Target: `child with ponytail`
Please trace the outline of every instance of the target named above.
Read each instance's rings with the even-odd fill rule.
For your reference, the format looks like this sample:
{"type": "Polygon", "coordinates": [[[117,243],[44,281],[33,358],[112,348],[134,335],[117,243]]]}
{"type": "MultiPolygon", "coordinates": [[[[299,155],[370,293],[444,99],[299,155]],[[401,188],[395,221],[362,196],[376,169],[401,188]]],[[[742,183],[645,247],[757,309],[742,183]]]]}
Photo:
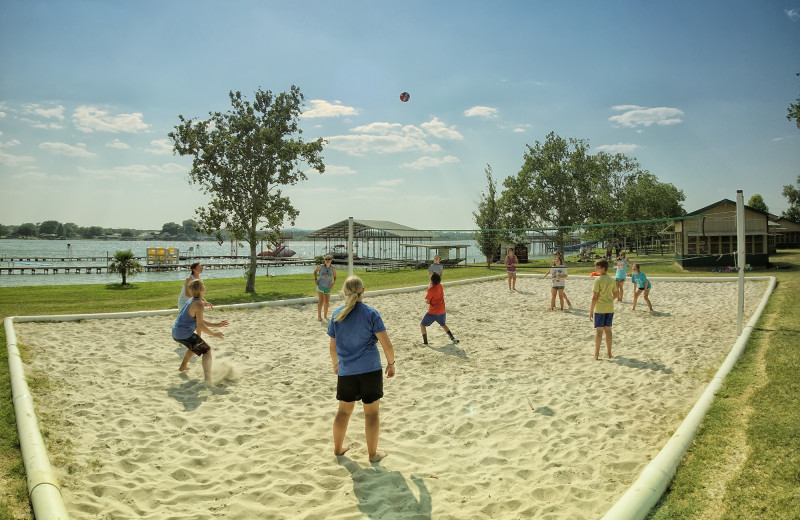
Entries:
{"type": "Polygon", "coordinates": [[[334,454],[341,457],[351,446],[343,444],[351,415],[358,400],[362,400],[365,417],[365,430],[369,461],[375,463],[388,455],[387,451],[377,451],[380,427],[379,404],[383,394],[383,372],[377,342],[381,344],[387,360],[386,378],[395,376],[395,354],[380,314],[374,309],[362,303],[364,284],[358,276],[352,275],[346,279],[341,294],[346,304],[334,312],[327,328],[330,338],[330,354],[334,372],[337,376],[337,398],[339,405],[333,424],[334,454]]]}

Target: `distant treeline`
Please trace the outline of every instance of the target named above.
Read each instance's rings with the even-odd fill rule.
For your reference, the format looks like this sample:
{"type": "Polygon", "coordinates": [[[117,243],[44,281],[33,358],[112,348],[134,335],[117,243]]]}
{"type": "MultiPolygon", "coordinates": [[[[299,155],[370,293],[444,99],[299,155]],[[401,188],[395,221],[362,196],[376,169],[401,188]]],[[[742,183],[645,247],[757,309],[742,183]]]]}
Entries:
{"type": "MultiPolygon", "coordinates": [[[[17,225],[8,225],[0,224],[0,237],[5,238],[75,239],[106,239],[129,240],[147,240],[155,238],[162,239],[196,241],[216,240],[216,236],[203,233],[197,229],[197,222],[191,219],[186,219],[180,224],[173,222],[164,223],[161,230],[148,230],[125,228],[110,228],[99,226],[79,226],[73,223],[64,223],[54,220],[50,220],[39,223],[25,223],[17,225]]],[[[470,240],[474,238],[474,231],[444,231],[436,233],[438,239],[449,240],[470,240]]],[[[298,240],[304,239],[315,230],[305,230],[294,228],[281,231],[283,238],[298,240]]],[[[223,239],[227,241],[227,234],[223,231],[223,239]]]]}

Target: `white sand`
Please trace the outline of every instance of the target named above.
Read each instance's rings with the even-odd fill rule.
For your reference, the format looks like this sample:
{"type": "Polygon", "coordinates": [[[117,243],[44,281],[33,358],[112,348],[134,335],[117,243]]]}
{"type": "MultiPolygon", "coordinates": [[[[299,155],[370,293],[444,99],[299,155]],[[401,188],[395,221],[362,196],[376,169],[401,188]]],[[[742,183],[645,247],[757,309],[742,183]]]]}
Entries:
{"type": "MultiPolygon", "coordinates": [[[[217,386],[204,390],[199,361],[186,376],[177,372],[182,350],[169,336],[174,317],[17,324],[18,341],[33,346],[37,356],[26,370],[47,372],[59,384],[50,392],[35,391],[37,412],[53,446],[71,440],[65,457],[53,452],[53,464],[63,473],[63,493],[71,518],[381,519],[598,518],[619,498],[676,429],[736,340],[736,283],[655,282],[651,298],[658,314],[650,315],[642,301],[632,313],[630,283],[614,318],[614,361],[593,361],[594,331],[588,317],[591,280],[570,278],[566,288],[576,310],[570,313],[549,312],[550,279],[519,278],[516,293],[508,292],[505,280],[445,287],[449,325],[462,343],[453,346],[438,326],[428,328],[432,348],[422,348],[418,324],[426,309],[422,292],[368,297],[365,302],[381,311],[397,353],[397,376],[385,382],[380,445],[391,454],[377,465],[368,464],[360,404],[347,432],[352,449],[339,460],[332,453],[332,419],[337,406],[325,327],[316,320],[316,304],[235,311],[211,310],[208,320],[230,319],[225,340],[212,340],[217,386]]],[[[753,313],[767,283],[747,282],[746,315],[753,313]]]]}

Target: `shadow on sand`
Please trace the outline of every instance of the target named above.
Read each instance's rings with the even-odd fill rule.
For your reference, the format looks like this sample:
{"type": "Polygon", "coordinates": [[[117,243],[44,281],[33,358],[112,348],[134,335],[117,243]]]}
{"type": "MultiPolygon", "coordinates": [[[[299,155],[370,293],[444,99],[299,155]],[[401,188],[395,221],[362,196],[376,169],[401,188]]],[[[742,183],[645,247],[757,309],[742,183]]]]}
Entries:
{"type": "Polygon", "coordinates": [[[618,365],[636,369],[658,371],[668,374],[672,374],[673,371],[662,364],[660,364],[638,360],[634,358],[626,358],[621,356],[617,356],[611,362],[618,364],[618,365]]]}
{"type": "Polygon", "coordinates": [[[431,350],[463,359],[468,359],[466,352],[454,344],[450,343],[442,347],[438,347],[428,346],[431,350]]]}
{"type": "Polygon", "coordinates": [[[367,518],[376,519],[398,518],[420,520],[431,520],[432,499],[422,478],[413,476],[409,479],[417,486],[419,493],[419,501],[401,473],[397,471],[388,471],[378,463],[373,463],[367,468],[362,468],[353,460],[345,456],[339,456],[338,463],[349,471],[353,482],[354,494],[358,500],[358,508],[367,518]]]}
{"type": "Polygon", "coordinates": [[[207,387],[201,380],[190,380],[187,375],[182,373],[180,377],[186,381],[179,386],[172,386],[167,391],[168,396],[173,398],[184,406],[184,412],[190,412],[195,410],[201,406],[211,395],[222,395],[230,393],[225,388],[217,387],[207,387]]]}

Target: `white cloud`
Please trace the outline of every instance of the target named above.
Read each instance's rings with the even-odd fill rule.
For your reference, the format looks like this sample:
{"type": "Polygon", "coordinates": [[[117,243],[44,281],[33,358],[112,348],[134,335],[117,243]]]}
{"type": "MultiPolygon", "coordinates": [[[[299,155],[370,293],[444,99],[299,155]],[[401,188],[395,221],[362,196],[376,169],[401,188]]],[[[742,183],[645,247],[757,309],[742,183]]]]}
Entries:
{"type": "Polygon", "coordinates": [[[625,127],[634,128],[641,126],[648,127],[652,125],[663,126],[678,124],[682,122],[683,112],[677,108],[665,107],[646,108],[633,105],[623,105],[612,107],[612,110],[625,112],[617,116],[612,116],[608,119],[617,124],[625,127]]]}
{"type": "Polygon", "coordinates": [[[444,123],[438,120],[435,116],[431,121],[422,123],[421,127],[430,135],[439,139],[446,140],[463,140],[463,135],[456,131],[454,126],[449,127],[444,123]]]}
{"type": "Polygon", "coordinates": [[[385,154],[407,152],[419,152],[427,154],[438,153],[442,148],[437,144],[428,142],[425,137],[432,137],[444,140],[460,140],[464,137],[451,126],[449,127],[436,117],[418,127],[413,125],[403,125],[398,123],[378,122],[358,126],[350,129],[355,134],[331,136],[325,138],[329,141],[328,148],[359,156],[371,153],[385,154]]]}
{"type": "Polygon", "coordinates": [[[77,129],[83,132],[90,133],[97,131],[116,133],[122,132],[133,133],[147,129],[151,126],[142,121],[143,113],[120,114],[112,115],[107,111],[93,106],[82,105],[75,109],[73,116],[73,123],[77,129]]]}
{"type": "MultiPolygon", "coordinates": [[[[326,165],[324,175],[331,175],[335,176],[346,175],[356,175],[357,171],[348,166],[326,165]]],[[[313,172],[318,173],[314,169],[313,172]]]]}
{"type": "Polygon", "coordinates": [[[30,156],[14,155],[5,153],[1,148],[0,150],[0,163],[12,167],[17,167],[35,162],[35,158],[30,156]]]}
{"type": "Polygon", "coordinates": [[[788,16],[791,21],[795,22],[799,20],[800,20],[800,9],[795,8],[795,9],[788,10],[784,10],[786,15],[788,16]]]}
{"type": "Polygon", "coordinates": [[[361,156],[370,153],[377,153],[384,154],[406,152],[414,152],[433,153],[441,151],[441,147],[436,144],[430,144],[421,139],[402,135],[362,135],[345,135],[328,137],[329,143],[327,148],[345,152],[351,155],[361,156]]]}
{"type": "Polygon", "coordinates": [[[400,185],[404,183],[404,179],[400,178],[396,179],[392,179],[379,181],[376,183],[378,186],[385,187],[392,187],[400,185]]]}
{"type": "Polygon", "coordinates": [[[524,127],[518,127],[520,126],[516,127],[511,131],[514,133],[524,133],[526,132],[526,128],[524,127]]]}
{"type": "Polygon", "coordinates": [[[620,153],[624,154],[633,152],[640,148],[639,145],[634,144],[630,143],[623,143],[621,142],[616,144],[610,145],[603,145],[596,147],[596,150],[611,153],[613,154],[620,153]]]}
{"type": "Polygon", "coordinates": [[[100,179],[115,180],[121,178],[125,178],[137,180],[146,180],[172,176],[178,174],[183,174],[187,172],[187,168],[177,163],[165,163],[161,165],[145,165],[139,164],[114,167],[110,169],[90,169],[79,167],[78,171],[84,174],[100,179]]]}
{"type": "Polygon", "coordinates": [[[106,146],[110,148],[121,149],[130,149],[131,147],[126,143],[122,141],[117,138],[116,137],[113,141],[106,143],[106,146]]]}
{"type": "Polygon", "coordinates": [[[64,120],[64,107],[59,105],[51,108],[44,108],[37,104],[27,104],[22,106],[25,112],[31,114],[48,119],[64,120]]]}
{"type": "Polygon", "coordinates": [[[46,122],[38,121],[27,118],[19,118],[20,121],[30,125],[31,127],[39,129],[52,130],[59,130],[64,128],[63,125],[56,122],[46,122]]]}
{"type": "Polygon", "coordinates": [[[496,119],[498,116],[498,111],[496,108],[483,106],[474,106],[464,111],[464,115],[467,117],[479,117],[487,119],[496,119]]]}
{"type": "Polygon", "coordinates": [[[302,113],[301,117],[308,118],[333,117],[357,115],[358,111],[355,107],[351,107],[343,105],[338,101],[336,101],[332,104],[324,100],[315,99],[310,101],[312,108],[302,113]]]}
{"type": "Polygon", "coordinates": [[[424,156],[410,163],[406,163],[399,165],[402,167],[415,169],[419,170],[427,168],[437,167],[446,164],[451,164],[461,162],[458,158],[451,155],[443,157],[436,157],[424,156]]]}
{"type": "Polygon", "coordinates": [[[611,106],[611,110],[616,111],[625,111],[642,109],[645,108],[637,105],[617,105],[612,107],[611,106]]]}
{"type": "Polygon", "coordinates": [[[170,139],[160,139],[158,140],[152,140],[150,143],[152,148],[145,149],[147,152],[158,155],[172,155],[172,145],[170,139]]]}
{"type": "MultiPolygon", "coordinates": [[[[5,142],[0,142],[0,148],[4,148],[17,146],[22,143],[20,141],[16,139],[12,139],[11,141],[5,142]]],[[[1,131],[0,135],[3,135],[1,131]]]]}
{"type": "Polygon", "coordinates": [[[87,158],[96,156],[97,155],[86,150],[86,145],[83,143],[78,143],[74,146],[65,143],[55,142],[44,142],[39,145],[40,149],[49,151],[56,154],[77,157],[83,157],[87,158]]]}

